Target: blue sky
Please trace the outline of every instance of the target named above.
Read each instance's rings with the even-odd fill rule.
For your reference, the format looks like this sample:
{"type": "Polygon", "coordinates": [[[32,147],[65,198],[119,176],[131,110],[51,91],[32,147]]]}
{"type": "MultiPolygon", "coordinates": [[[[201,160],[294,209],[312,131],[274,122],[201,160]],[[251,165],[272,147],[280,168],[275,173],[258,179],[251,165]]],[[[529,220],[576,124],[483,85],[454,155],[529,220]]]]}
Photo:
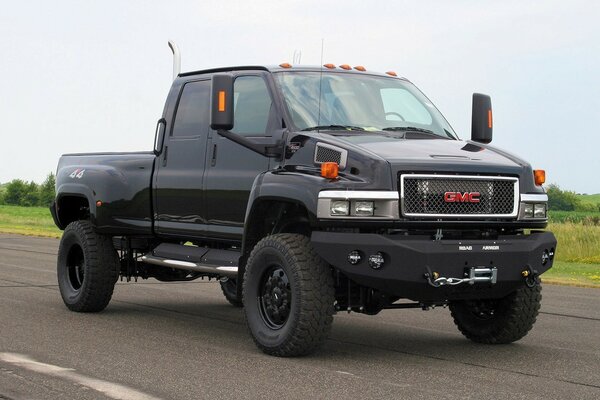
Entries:
{"type": "Polygon", "coordinates": [[[25,1],[5,3],[0,14],[0,119],[3,123],[4,150],[0,183],[15,178],[40,181],[55,168],[59,157],[64,152],[150,150],[155,124],[160,115],[171,80],[172,62],[166,40],[175,39],[183,54],[182,71],[240,64],[276,64],[292,60],[295,49],[302,51],[302,64],[319,64],[321,39],[325,40],[324,61],[338,64],[365,65],[367,69],[381,71],[394,70],[411,80],[429,96],[464,140],[470,136],[471,94],[478,91],[492,95],[495,125],[493,143],[530,161],[534,167],[546,169],[549,181],[579,192],[600,193],[600,156],[600,1],[412,1],[372,2],[347,0],[334,2],[314,1],[176,1],[162,2],[140,1],[25,1]]]}

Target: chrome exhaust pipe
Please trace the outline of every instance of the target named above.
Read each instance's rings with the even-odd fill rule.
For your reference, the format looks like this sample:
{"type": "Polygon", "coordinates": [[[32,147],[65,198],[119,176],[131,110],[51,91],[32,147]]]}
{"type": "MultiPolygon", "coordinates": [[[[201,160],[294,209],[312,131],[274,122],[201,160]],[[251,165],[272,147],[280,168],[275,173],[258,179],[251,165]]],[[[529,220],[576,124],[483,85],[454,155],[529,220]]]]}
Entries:
{"type": "Polygon", "coordinates": [[[168,46],[169,46],[173,54],[173,81],[177,78],[180,73],[181,65],[181,55],[179,49],[175,43],[171,40],[168,41],[168,46]]]}

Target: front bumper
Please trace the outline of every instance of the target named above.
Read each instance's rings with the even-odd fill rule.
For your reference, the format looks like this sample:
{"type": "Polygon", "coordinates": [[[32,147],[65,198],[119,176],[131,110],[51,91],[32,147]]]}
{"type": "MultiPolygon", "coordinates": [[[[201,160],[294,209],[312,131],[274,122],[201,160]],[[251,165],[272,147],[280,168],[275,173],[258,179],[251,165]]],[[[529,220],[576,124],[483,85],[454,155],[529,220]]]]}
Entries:
{"type": "Polygon", "coordinates": [[[501,298],[525,284],[524,270],[535,271],[540,274],[552,267],[553,257],[543,263],[542,258],[544,252],[555,253],[557,242],[552,232],[535,232],[528,235],[506,235],[494,240],[432,240],[428,238],[399,235],[387,235],[314,231],[311,238],[312,244],[317,253],[325,260],[358,284],[379,290],[387,294],[424,302],[437,302],[449,300],[484,298],[501,298]],[[479,283],[434,287],[428,282],[427,274],[438,273],[441,277],[464,278],[466,273],[473,267],[482,268],[497,268],[496,283],[479,283]],[[381,253],[385,261],[382,267],[378,269],[371,268],[367,260],[369,255],[381,253]],[[362,255],[361,260],[353,266],[348,260],[349,253],[356,250],[362,255]]]}

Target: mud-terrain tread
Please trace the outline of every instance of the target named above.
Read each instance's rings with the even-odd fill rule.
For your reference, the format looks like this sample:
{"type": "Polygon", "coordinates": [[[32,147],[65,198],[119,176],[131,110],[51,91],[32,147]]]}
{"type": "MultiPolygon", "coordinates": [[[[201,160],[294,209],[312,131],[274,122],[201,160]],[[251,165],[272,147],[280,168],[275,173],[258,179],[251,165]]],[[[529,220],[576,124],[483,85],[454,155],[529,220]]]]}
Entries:
{"type": "Polygon", "coordinates": [[[225,282],[220,282],[221,289],[223,294],[225,298],[232,306],[237,307],[243,307],[243,303],[241,299],[238,298],[237,294],[233,294],[224,286],[226,285],[231,281],[231,279],[225,282]]]}
{"type": "MultiPolygon", "coordinates": [[[[297,324],[285,342],[276,347],[267,347],[260,342],[251,334],[257,346],[264,352],[268,354],[283,357],[302,356],[313,352],[323,344],[330,333],[333,320],[335,297],[333,275],[329,265],[313,250],[308,237],[298,234],[281,233],[265,237],[255,246],[250,255],[244,277],[244,301],[246,301],[246,284],[250,282],[251,267],[257,252],[266,247],[272,247],[278,249],[292,268],[293,279],[300,281],[300,300],[294,292],[296,304],[299,300],[299,312],[295,321],[287,321],[297,324]]],[[[249,322],[246,314],[246,322],[249,327],[249,322]]]]}
{"type": "Polygon", "coordinates": [[[496,317],[486,323],[475,318],[463,302],[450,303],[451,314],[460,332],[467,338],[475,342],[487,344],[505,344],[514,342],[524,337],[532,329],[539,311],[542,297],[540,284],[532,288],[524,287],[518,289],[506,297],[500,300],[496,317]]]}
{"type": "MultiPolygon", "coordinates": [[[[63,239],[72,232],[77,236],[84,253],[85,265],[84,283],[81,287],[81,294],[75,303],[67,303],[61,289],[61,294],[66,305],[71,311],[91,313],[104,310],[111,300],[115,284],[119,275],[119,263],[117,255],[110,237],[98,234],[94,230],[93,225],[88,221],[81,220],[70,223],[66,228],[63,234],[63,239]]],[[[66,264],[67,251],[62,244],[59,248],[57,269],[65,266],[60,263],[66,264]]]]}

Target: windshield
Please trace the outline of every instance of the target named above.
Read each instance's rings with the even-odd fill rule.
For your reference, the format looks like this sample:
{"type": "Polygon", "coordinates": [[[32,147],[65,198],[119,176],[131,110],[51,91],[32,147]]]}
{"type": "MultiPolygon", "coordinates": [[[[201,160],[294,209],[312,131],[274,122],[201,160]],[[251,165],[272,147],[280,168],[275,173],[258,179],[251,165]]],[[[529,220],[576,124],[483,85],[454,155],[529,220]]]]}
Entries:
{"type": "Polygon", "coordinates": [[[361,74],[326,72],[281,72],[274,74],[279,85],[295,127],[300,130],[337,130],[362,132],[377,131],[389,131],[402,133],[411,132],[429,133],[446,138],[456,138],[454,131],[433,104],[412,84],[400,79],[361,74]]]}

